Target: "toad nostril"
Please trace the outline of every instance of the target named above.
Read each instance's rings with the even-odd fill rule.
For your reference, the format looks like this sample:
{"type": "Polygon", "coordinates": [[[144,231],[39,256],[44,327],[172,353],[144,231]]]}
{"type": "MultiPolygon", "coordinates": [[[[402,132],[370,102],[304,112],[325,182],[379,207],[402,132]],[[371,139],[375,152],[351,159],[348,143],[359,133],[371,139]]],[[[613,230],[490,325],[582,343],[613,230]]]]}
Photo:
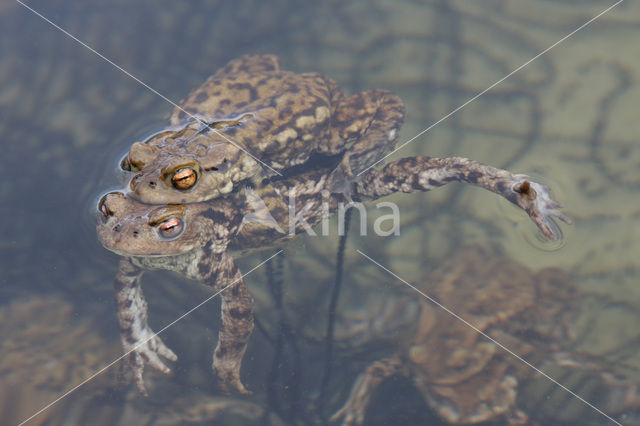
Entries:
{"type": "Polygon", "coordinates": [[[116,225],[112,228],[113,232],[120,232],[121,228],[122,227],[118,224],[116,225]]]}
{"type": "Polygon", "coordinates": [[[139,231],[135,230],[132,233],[134,238],[137,238],[139,234],[139,231]]]}
{"type": "Polygon", "coordinates": [[[156,187],[156,183],[155,181],[151,181],[148,183],[150,188],[154,188],[156,187]]]}

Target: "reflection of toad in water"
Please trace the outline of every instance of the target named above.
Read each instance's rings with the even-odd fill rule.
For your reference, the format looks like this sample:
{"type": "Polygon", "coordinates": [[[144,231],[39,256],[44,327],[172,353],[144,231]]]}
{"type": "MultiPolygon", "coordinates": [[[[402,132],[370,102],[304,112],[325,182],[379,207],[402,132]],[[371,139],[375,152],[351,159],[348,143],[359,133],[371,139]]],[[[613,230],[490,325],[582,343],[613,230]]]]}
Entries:
{"type": "Polygon", "coordinates": [[[374,362],[358,378],[345,405],[334,415],[333,420],[342,419],[345,424],[361,424],[375,388],[385,379],[397,374],[410,378],[428,405],[439,417],[452,424],[472,424],[487,421],[503,420],[511,424],[530,424],[529,415],[517,406],[518,385],[536,375],[534,370],[471,327],[471,325],[540,369],[546,364],[583,369],[600,380],[600,389],[606,388],[608,392],[599,392],[597,403],[611,415],[640,406],[640,400],[635,385],[604,370],[585,355],[569,351],[575,341],[568,325],[580,306],[580,295],[560,271],[550,268],[534,274],[521,264],[505,258],[495,259],[484,249],[474,246],[462,251],[441,266],[420,289],[462,318],[467,324],[425,299],[421,304],[421,310],[415,334],[407,346],[390,357],[374,362]]]}

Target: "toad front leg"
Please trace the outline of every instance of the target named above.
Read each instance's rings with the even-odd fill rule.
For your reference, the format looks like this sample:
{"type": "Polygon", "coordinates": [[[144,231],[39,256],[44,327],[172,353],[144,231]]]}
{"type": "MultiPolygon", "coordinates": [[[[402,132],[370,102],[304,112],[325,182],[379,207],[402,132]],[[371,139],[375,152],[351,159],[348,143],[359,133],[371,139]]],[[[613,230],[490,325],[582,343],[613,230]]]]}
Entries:
{"type": "Polygon", "coordinates": [[[246,395],[251,394],[243,385],[240,378],[240,370],[243,357],[246,350],[248,341],[254,327],[253,312],[253,300],[232,257],[225,252],[207,257],[203,257],[198,265],[198,270],[201,271],[203,281],[221,293],[222,302],[221,307],[221,322],[217,346],[214,353],[212,367],[223,392],[228,393],[233,390],[246,395]]]}
{"type": "Polygon", "coordinates": [[[380,170],[372,170],[366,173],[356,185],[356,193],[366,198],[376,199],[397,192],[427,191],[454,181],[464,182],[479,186],[502,196],[527,212],[531,219],[548,239],[555,240],[561,238],[561,231],[554,219],[558,219],[568,224],[572,223],[570,219],[559,211],[561,205],[552,198],[549,188],[532,180],[526,175],[514,175],[507,171],[464,158],[456,157],[444,158],[418,157],[404,158],[390,163],[380,170]]]}
{"type": "Polygon", "coordinates": [[[143,270],[133,265],[129,258],[123,258],[120,262],[115,282],[115,295],[117,306],[117,315],[122,343],[125,355],[125,361],[133,373],[136,384],[142,395],[148,396],[143,379],[143,371],[146,363],[166,374],[170,373],[170,369],[161,360],[161,356],[175,362],[177,357],[147,325],[147,304],[142,293],[140,282],[143,270]]]}

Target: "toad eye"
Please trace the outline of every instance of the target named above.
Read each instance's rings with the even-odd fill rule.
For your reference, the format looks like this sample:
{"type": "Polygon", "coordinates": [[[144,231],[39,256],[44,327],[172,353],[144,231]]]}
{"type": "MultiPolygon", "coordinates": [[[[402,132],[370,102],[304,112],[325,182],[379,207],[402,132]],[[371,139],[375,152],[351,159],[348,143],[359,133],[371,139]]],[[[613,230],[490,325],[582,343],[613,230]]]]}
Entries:
{"type": "Polygon", "coordinates": [[[166,240],[174,239],[181,235],[184,229],[184,223],[182,219],[177,217],[171,217],[160,224],[158,228],[158,232],[161,237],[166,240]]]}
{"type": "Polygon", "coordinates": [[[197,175],[196,171],[192,168],[181,168],[176,171],[171,178],[171,182],[174,187],[179,190],[185,190],[189,189],[194,186],[197,180],[197,175]]]}

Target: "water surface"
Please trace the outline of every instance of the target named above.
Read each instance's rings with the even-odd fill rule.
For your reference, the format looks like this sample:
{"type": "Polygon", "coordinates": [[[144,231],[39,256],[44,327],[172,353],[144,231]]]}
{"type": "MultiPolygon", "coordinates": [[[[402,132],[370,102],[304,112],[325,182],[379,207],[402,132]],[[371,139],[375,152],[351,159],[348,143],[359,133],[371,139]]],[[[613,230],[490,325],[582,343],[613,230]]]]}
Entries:
{"type": "MultiPolygon", "coordinates": [[[[523,214],[485,191],[454,184],[427,194],[391,197],[402,209],[401,236],[390,238],[351,236],[347,245],[342,310],[359,309],[376,316],[376,301],[354,307],[360,291],[390,299],[403,285],[354,251],[360,249],[409,281],[421,279],[464,244],[479,243],[498,255],[516,259],[535,271],[547,267],[560,267],[593,302],[581,349],[601,355],[631,378],[640,382],[638,348],[640,225],[640,163],[638,105],[640,101],[639,4],[624,2],[398,151],[392,159],[411,155],[464,156],[537,177],[550,186],[574,222],[558,246],[543,241],[523,214]]],[[[132,143],[162,126],[172,106],[20,5],[9,0],[0,7],[0,133],[2,137],[0,204],[4,226],[0,241],[2,353],[0,357],[0,424],[20,423],[120,355],[111,285],[118,259],[98,245],[94,230],[94,205],[102,193],[122,185],[116,173],[118,161],[132,143]]],[[[492,1],[467,2],[394,0],[323,2],[304,7],[295,2],[224,1],[105,3],[90,1],[33,1],[28,4],[170,99],[178,101],[229,60],[243,54],[275,53],[284,69],[319,72],[336,79],[348,94],[376,87],[393,90],[403,98],[408,112],[398,143],[409,140],[607,8],[602,2],[492,1]]],[[[258,304],[257,314],[267,333],[254,332],[242,373],[255,395],[248,400],[256,410],[269,406],[290,422],[313,422],[324,364],[322,336],[335,264],[337,237],[305,238],[293,243],[284,263],[285,303],[291,318],[306,318],[299,333],[304,375],[291,377],[291,354],[273,382],[275,347],[266,336],[274,333],[277,316],[263,269],[246,278],[258,304]],[[294,383],[301,388],[297,400],[281,385],[294,383]],[[274,403],[268,392],[278,392],[274,403]]],[[[145,378],[158,389],[149,400],[139,399],[130,387],[116,384],[117,364],[33,419],[30,424],[83,424],[93,409],[93,424],[130,424],[133,414],[153,424],[163,412],[166,421],[189,407],[231,403],[219,397],[209,367],[218,321],[216,300],[168,330],[163,340],[181,356],[172,376],[163,377],[147,370],[145,378]]],[[[143,277],[152,328],[159,329],[208,296],[210,290],[164,271],[143,277]]],[[[373,425],[395,416],[410,422],[434,420],[417,393],[407,384],[393,382],[382,393],[373,425]]],[[[367,363],[396,350],[388,342],[365,355],[350,356],[339,344],[325,412],[340,407],[356,375],[367,363]]],[[[604,416],[572,399],[570,420],[579,423],[608,424],[604,416]]],[[[246,271],[273,252],[266,251],[239,261],[246,271]]],[[[539,402],[558,389],[544,386],[527,391],[539,402]]],[[[561,408],[540,406],[540,417],[553,418],[561,408]]],[[[570,385],[580,393],[580,382],[570,385]]]]}

